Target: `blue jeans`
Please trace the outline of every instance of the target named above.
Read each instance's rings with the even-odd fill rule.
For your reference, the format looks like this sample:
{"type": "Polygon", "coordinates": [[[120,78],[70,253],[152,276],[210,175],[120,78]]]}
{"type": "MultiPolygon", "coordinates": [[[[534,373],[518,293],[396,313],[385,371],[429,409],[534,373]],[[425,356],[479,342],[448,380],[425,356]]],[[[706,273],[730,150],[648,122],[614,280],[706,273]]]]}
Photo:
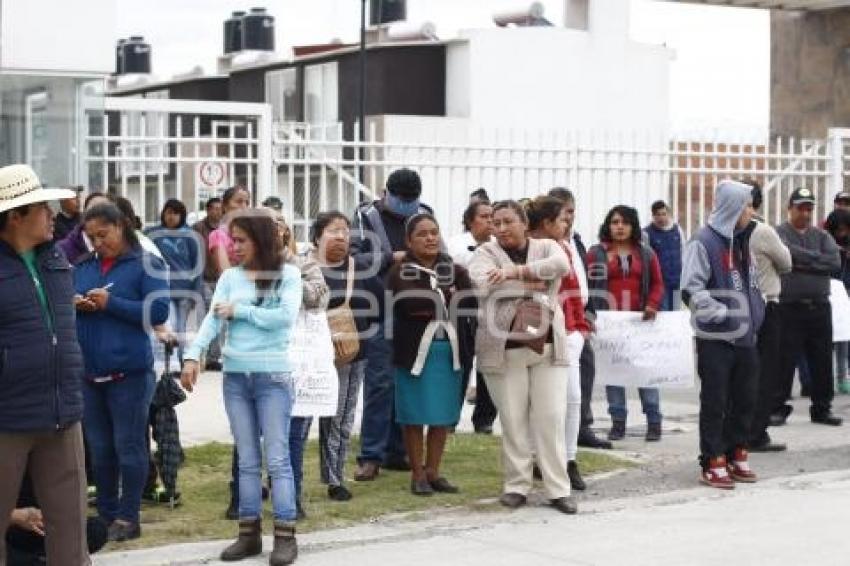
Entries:
{"type": "Polygon", "coordinates": [[[358,462],[373,462],[382,463],[389,459],[400,459],[405,457],[405,450],[400,427],[395,423],[394,412],[394,397],[395,385],[391,362],[392,352],[391,343],[385,339],[382,322],[381,328],[375,335],[365,341],[367,365],[364,381],[364,402],[361,429],[361,449],[358,462]]]}
{"type": "Polygon", "coordinates": [[[671,311],[678,310],[680,306],[680,293],[679,289],[674,289],[668,288],[665,283],[665,289],[660,306],[660,311],[671,311]]]}
{"type": "Polygon", "coordinates": [[[178,338],[179,343],[177,347],[178,358],[182,365],[183,359],[183,352],[186,341],[186,331],[188,318],[191,311],[194,306],[194,301],[186,296],[181,298],[171,299],[171,319],[173,323],[173,329],[178,338]]]}
{"type": "Polygon", "coordinates": [[[153,371],[143,371],[127,375],[120,381],[97,383],[85,380],[83,388],[84,400],[84,427],[94,462],[93,467],[97,489],[97,508],[99,514],[108,524],[117,519],[134,523],[139,523],[142,492],[147,478],[150,454],[147,443],[147,433],[149,410],[155,387],[155,375],[153,371]]]}
{"type": "Polygon", "coordinates": [[[269,477],[271,481],[271,491],[274,520],[295,521],[296,513],[293,475],[289,453],[290,417],[294,400],[294,386],[291,374],[277,373],[229,373],[224,373],[223,390],[225,407],[238,452],[239,481],[239,519],[256,519],[262,516],[261,483],[261,473],[263,450],[260,443],[263,439],[269,477]]]}
{"type": "Polygon", "coordinates": [[[303,477],[303,459],[313,419],[312,417],[292,417],[290,422],[289,445],[290,458],[293,471],[295,495],[297,501],[301,501],[303,477]]]}
{"type": "MultiPolygon", "coordinates": [[[[658,388],[638,388],[639,395],[643,411],[649,424],[660,424],[662,421],[662,416],[660,412],[660,396],[658,388]]],[[[627,421],[627,405],[625,388],[621,386],[609,386],[606,386],[606,393],[609,407],[608,411],[613,420],[627,421]]]]}

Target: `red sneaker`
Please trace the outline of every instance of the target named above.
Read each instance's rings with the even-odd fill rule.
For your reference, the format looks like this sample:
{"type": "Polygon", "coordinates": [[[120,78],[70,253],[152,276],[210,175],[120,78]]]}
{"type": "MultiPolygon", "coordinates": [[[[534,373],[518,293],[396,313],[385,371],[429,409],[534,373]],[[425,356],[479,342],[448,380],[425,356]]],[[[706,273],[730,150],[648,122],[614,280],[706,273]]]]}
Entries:
{"type": "Polygon", "coordinates": [[[732,461],[728,465],[728,470],[729,474],[734,481],[745,483],[754,483],[758,480],[757,476],[751,469],[748,462],[748,452],[743,448],[740,447],[735,450],[732,461]]]}
{"type": "Polygon", "coordinates": [[[711,487],[722,489],[734,489],[735,485],[728,472],[726,458],[723,456],[709,459],[708,466],[704,468],[701,474],[701,482],[711,487]]]}

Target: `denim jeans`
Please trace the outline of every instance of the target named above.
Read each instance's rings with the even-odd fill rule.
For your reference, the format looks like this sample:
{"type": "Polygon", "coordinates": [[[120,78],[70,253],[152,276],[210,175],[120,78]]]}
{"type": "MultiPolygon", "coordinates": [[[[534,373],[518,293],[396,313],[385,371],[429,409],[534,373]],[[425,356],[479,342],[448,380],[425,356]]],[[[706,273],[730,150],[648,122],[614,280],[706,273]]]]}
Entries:
{"type": "Polygon", "coordinates": [[[312,417],[292,417],[290,421],[289,446],[290,459],[293,472],[295,496],[297,501],[301,501],[303,478],[303,459],[313,419],[312,417]]]}
{"type": "Polygon", "coordinates": [[[848,356],[850,353],[849,342],[839,342],[834,344],[835,363],[834,370],[835,378],[840,381],[848,377],[848,356]]]}
{"type": "Polygon", "coordinates": [[[262,456],[264,447],[269,477],[271,481],[271,491],[274,520],[295,521],[296,515],[294,483],[289,451],[290,417],[294,400],[294,386],[291,373],[229,373],[224,374],[223,385],[224,403],[238,452],[239,476],[239,519],[256,519],[262,516],[261,483],[262,456]],[[261,437],[264,445],[261,449],[261,437]]]}
{"type": "Polygon", "coordinates": [[[674,311],[679,309],[680,305],[680,290],[667,288],[665,283],[665,289],[660,306],[660,311],[674,311]]]}
{"type": "Polygon", "coordinates": [[[381,328],[375,335],[365,341],[367,365],[364,381],[364,403],[361,427],[361,449],[358,462],[373,462],[382,463],[388,459],[405,458],[405,450],[400,427],[395,423],[394,412],[394,396],[395,384],[391,365],[392,350],[391,343],[385,339],[382,322],[381,328]]]}
{"type": "Polygon", "coordinates": [[[108,523],[118,519],[135,523],[139,522],[142,492],[148,475],[149,455],[147,444],[147,433],[149,410],[155,387],[155,375],[152,370],[127,375],[120,381],[102,383],[84,382],[84,424],[94,462],[93,466],[97,488],[97,507],[99,515],[108,523]]]}
{"type": "MultiPolygon", "coordinates": [[[[206,361],[212,361],[216,362],[220,360],[221,356],[221,347],[223,339],[223,333],[219,333],[209,344],[206,354],[206,361]]],[[[216,285],[216,283],[214,282],[203,281],[203,288],[205,313],[211,309],[211,304],[216,285]]]]}
{"type": "MultiPolygon", "coordinates": [[[[660,412],[660,396],[658,388],[638,388],[639,395],[643,411],[649,424],[656,424],[662,422],[662,416],[660,412]]],[[[621,386],[612,386],[608,385],[606,389],[608,404],[608,410],[613,420],[627,421],[627,405],[625,388],[621,386]]]]}
{"type": "Polygon", "coordinates": [[[186,332],[188,319],[194,305],[194,301],[191,298],[185,297],[171,299],[171,320],[173,324],[173,329],[178,338],[179,343],[177,347],[178,358],[182,365],[184,344],[186,343],[186,332]]]}

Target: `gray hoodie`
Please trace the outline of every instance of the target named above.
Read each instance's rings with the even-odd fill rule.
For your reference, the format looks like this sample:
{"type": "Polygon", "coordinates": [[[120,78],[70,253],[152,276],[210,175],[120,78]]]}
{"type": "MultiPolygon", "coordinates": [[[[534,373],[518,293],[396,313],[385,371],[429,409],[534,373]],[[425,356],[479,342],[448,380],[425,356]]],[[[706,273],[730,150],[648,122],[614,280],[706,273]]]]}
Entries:
{"type": "Polygon", "coordinates": [[[693,310],[698,329],[708,333],[719,334],[730,331],[737,336],[730,340],[737,343],[742,339],[747,345],[754,340],[754,332],[760,325],[764,305],[757,284],[754,262],[746,246],[736,234],[741,234],[736,228],[738,220],[751,198],[751,186],[733,181],[722,181],[715,190],[715,204],[708,221],[708,225],[696,233],[686,246],[683,261],[682,288],[689,305],[693,310]],[[747,305],[729,297],[729,291],[740,293],[739,297],[746,297],[747,305]],[[739,265],[734,262],[736,246],[743,246],[739,265]],[[737,312],[737,321],[730,321],[730,310],[733,306],[737,312]],[[741,336],[737,335],[737,330],[747,323],[747,331],[741,336]]]}

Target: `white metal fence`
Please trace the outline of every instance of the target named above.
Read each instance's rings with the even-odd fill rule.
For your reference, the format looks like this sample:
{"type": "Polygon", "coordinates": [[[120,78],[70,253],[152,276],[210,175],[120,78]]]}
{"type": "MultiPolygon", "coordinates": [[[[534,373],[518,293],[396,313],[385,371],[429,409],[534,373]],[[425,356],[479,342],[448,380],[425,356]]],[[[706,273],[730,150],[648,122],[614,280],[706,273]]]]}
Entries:
{"type": "Polygon", "coordinates": [[[798,186],[810,187],[818,197],[818,218],[831,210],[831,196],[843,188],[848,169],[850,130],[831,129],[826,140],[771,139],[739,141],[716,136],[706,139],[670,139],[665,136],[511,131],[478,135],[473,142],[428,141],[427,132],[417,132],[416,141],[372,141],[383,138],[371,123],[368,141],[344,140],[340,124],[317,127],[291,123],[272,124],[268,105],[164,100],[106,98],[105,113],[89,113],[86,164],[91,185],[109,187],[132,200],[147,223],[156,221],[165,198],[183,199],[191,211],[197,209],[203,199],[231,184],[242,183],[250,188],[258,202],[268,195],[278,195],[285,203],[285,213],[299,240],[306,241],[309,224],[319,211],[337,209],[350,214],[361,199],[375,197],[391,170],[403,166],[418,170],[424,183],[423,201],[432,205],[446,233],[460,231],[460,219],[471,191],[484,186],[493,199],[532,197],[557,185],[573,189],[578,200],[577,228],[592,240],[606,211],[615,204],[624,203],[638,208],[645,222],[651,202],[659,198],[670,202],[676,217],[688,233],[705,222],[712,205],[713,188],[722,178],[751,178],[760,181],[765,191],[764,215],[772,222],[781,222],[789,193],[798,186]]]}

